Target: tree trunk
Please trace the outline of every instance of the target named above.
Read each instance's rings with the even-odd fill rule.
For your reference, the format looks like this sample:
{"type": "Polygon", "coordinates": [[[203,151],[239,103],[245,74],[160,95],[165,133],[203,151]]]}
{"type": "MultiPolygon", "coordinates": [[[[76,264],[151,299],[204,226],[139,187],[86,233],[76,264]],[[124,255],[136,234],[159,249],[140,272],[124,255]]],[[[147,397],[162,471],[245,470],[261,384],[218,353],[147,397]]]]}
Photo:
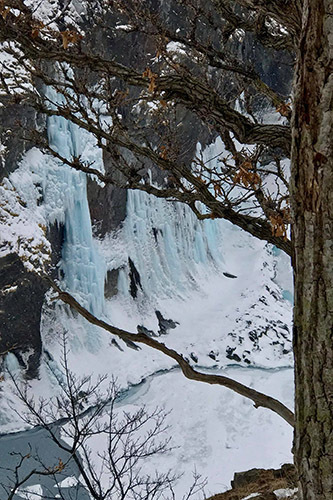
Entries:
{"type": "Polygon", "coordinates": [[[294,449],[300,484],[299,493],[301,500],[333,500],[333,258],[333,115],[333,0],[304,0],[303,21],[294,86],[294,106],[293,119],[291,196],[293,215],[294,273],[295,293],[294,324],[294,342],[296,389],[295,401],[296,419],[294,449]]]}

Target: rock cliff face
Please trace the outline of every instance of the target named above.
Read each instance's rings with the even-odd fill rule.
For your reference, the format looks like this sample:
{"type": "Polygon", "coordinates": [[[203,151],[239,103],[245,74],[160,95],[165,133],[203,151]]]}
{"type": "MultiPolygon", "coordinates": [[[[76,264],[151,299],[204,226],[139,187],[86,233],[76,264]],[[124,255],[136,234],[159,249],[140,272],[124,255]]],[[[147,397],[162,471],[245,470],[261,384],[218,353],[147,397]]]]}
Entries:
{"type": "Polygon", "coordinates": [[[22,140],[23,132],[32,128],[36,122],[36,113],[33,109],[18,103],[13,103],[7,98],[2,97],[0,101],[0,143],[1,147],[0,154],[0,181],[16,169],[18,163],[23,153],[32,145],[22,140]]]}
{"type": "Polygon", "coordinates": [[[27,369],[27,376],[32,378],[38,376],[38,366],[42,347],[40,333],[40,315],[46,289],[46,287],[39,278],[25,269],[23,264],[16,254],[9,254],[0,259],[0,286],[1,292],[0,299],[1,303],[0,318],[0,349],[1,353],[9,351],[15,354],[21,366],[27,369]]]}
{"type": "MultiPolygon", "coordinates": [[[[16,355],[21,365],[27,369],[27,376],[34,377],[38,375],[39,360],[42,350],[40,327],[41,313],[46,287],[34,274],[26,270],[16,254],[12,253],[0,258],[0,284],[2,292],[0,298],[0,354],[10,349],[16,355]]],[[[37,128],[45,130],[45,120],[29,108],[3,99],[3,104],[0,108],[0,136],[1,140],[0,181],[16,169],[22,156],[33,145],[21,138],[22,131],[37,128]],[[19,122],[23,127],[18,127],[19,122]]],[[[103,238],[109,233],[119,228],[126,217],[126,206],[127,196],[125,190],[112,186],[102,187],[93,180],[88,178],[87,193],[94,234],[99,238],[103,238]]],[[[112,54],[119,62],[145,69],[151,57],[151,48],[146,37],[135,35],[110,39],[103,38],[100,31],[91,27],[87,44],[102,46],[105,53],[112,54]]],[[[289,60],[285,54],[281,54],[281,61],[273,61],[259,45],[254,46],[252,40],[248,38],[242,45],[240,51],[244,60],[255,59],[257,69],[269,83],[283,94],[287,94],[289,85],[287,64],[289,60]]],[[[183,160],[188,162],[193,158],[198,140],[204,145],[209,143],[213,138],[197,117],[189,111],[179,108],[179,121],[181,125],[178,130],[181,153],[183,160]]],[[[51,245],[51,265],[49,271],[55,278],[57,274],[57,264],[61,258],[64,235],[62,224],[49,227],[46,235],[51,245]]],[[[107,297],[114,295],[117,290],[118,270],[107,273],[105,291],[107,297]]],[[[161,3],[166,18],[172,23],[176,23],[177,19],[171,6],[172,0],[168,0],[161,3]]],[[[105,172],[110,172],[111,164],[108,158],[104,157],[105,172]]],[[[89,18],[84,20],[89,25],[89,18]]],[[[146,168],[153,168],[147,163],[146,168]]]]}
{"type": "MultiPolygon", "coordinates": [[[[40,326],[41,310],[47,286],[34,274],[26,269],[16,253],[2,252],[3,247],[0,251],[0,355],[9,351],[15,354],[21,366],[25,368],[27,377],[33,378],[38,375],[39,360],[42,348],[40,332],[40,326]]],[[[9,101],[6,97],[2,97],[0,101],[0,184],[16,170],[24,153],[33,146],[23,136],[28,136],[29,132],[36,127],[40,128],[45,122],[42,117],[38,117],[33,109],[19,103],[9,101]]],[[[46,235],[51,244],[52,250],[50,273],[54,275],[56,262],[60,259],[63,234],[61,225],[48,227],[46,235]]],[[[1,246],[6,244],[5,238],[1,237],[1,246]]]]}
{"type": "Polygon", "coordinates": [[[252,36],[248,36],[237,50],[239,53],[239,57],[245,62],[251,61],[254,67],[265,83],[282,96],[288,97],[290,94],[292,79],[292,73],[291,68],[293,64],[293,57],[286,51],[280,51],[277,58],[277,53],[271,49],[265,48],[259,43],[254,40],[252,36]]]}
{"type": "MultiPolygon", "coordinates": [[[[0,237],[0,355],[9,351],[15,354],[20,365],[26,369],[26,377],[31,378],[37,377],[42,346],[40,328],[41,311],[47,286],[37,275],[31,272],[24,266],[17,253],[8,253],[6,237],[0,237]]],[[[0,96],[0,184],[4,182],[19,166],[24,154],[35,145],[28,141],[29,133],[34,129],[45,130],[46,124],[45,118],[23,102],[14,102],[5,96],[0,96]]],[[[51,253],[48,271],[53,278],[57,275],[56,265],[61,257],[61,250],[63,242],[63,224],[55,224],[48,227],[45,235],[51,246],[51,253]]],[[[0,213],[0,221],[6,224],[6,220],[2,221],[5,213],[0,213]]]]}

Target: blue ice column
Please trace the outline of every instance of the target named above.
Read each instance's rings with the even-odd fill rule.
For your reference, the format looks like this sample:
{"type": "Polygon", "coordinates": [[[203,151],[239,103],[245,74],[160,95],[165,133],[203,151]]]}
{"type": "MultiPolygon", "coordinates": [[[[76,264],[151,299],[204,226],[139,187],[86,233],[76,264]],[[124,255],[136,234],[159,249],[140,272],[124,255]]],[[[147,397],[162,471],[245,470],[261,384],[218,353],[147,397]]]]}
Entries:
{"type": "MultiPolygon", "coordinates": [[[[104,260],[98,252],[94,244],[92,233],[90,214],[87,198],[86,173],[76,171],[68,166],[59,162],[55,189],[62,191],[59,198],[64,201],[65,223],[65,237],[62,254],[61,268],[64,274],[64,283],[66,288],[77,297],[81,304],[97,317],[101,316],[104,303],[104,290],[105,264],[104,260]]],[[[48,119],[48,125],[47,129],[50,146],[66,159],[70,159],[74,156],[78,157],[82,150],[79,127],[59,116],[53,116],[48,119]]],[[[48,88],[48,95],[52,94],[51,100],[55,101],[58,97],[48,88]]]]}
{"type": "MultiPolygon", "coordinates": [[[[198,270],[194,265],[199,265],[202,269],[212,267],[220,267],[223,260],[221,249],[222,237],[220,221],[198,221],[196,217],[188,207],[177,203],[172,203],[141,191],[128,191],[126,208],[127,214],[123,228],[124,246],[140,274],[142,287],[146,295],[151,298],[162,295],[172,296],[177,295],[183,295],[190,286],[195,286],[198,270]]],[[[127,270],[123,270],[119,275],[118,289],[128,295],[127,270]]]]}

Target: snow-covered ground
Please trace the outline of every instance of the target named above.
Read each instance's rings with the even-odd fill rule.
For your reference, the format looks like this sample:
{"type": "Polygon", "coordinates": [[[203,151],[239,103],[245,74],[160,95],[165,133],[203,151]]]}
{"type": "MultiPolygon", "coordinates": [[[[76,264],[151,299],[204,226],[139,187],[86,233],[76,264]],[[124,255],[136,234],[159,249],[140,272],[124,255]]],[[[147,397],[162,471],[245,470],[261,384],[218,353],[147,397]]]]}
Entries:
{"type": "MultiPolygon", "coordinates": [[[[227,389],[186,380],[178,369],[151,377],[156,371],[172,369],[174,362],[144,345],[138,352],[117,341],[120,349],[113,345],[109,334],[89,325],[83,320],[65,312],[60,305],[51,312],[44,311],[44,347],[52,355],[53,361],[44,356],[41,368],[41,379],[30,383],[32,392],[37,397],[56,392],[61,371],[59,363],[61,357],[60,334],[66,328],[70,350],[69,356],[71,369],[80,375],[108,373],[114,375],[121,387],[137,384],[147,377],[146,382],[123,404],[129,409],[143,404],[152,409],[158,404],[171,412],[167,420],[175,449],[152,462],[151,469],[185,471],[176,488],[177,498],[189,487],[194,469],[208,478],[207,495],[228,489],[234,472],[256,467],[276,467],[291,461],[292,429],[279,417],[264,409],[255,409],[252,403],[227,389]]],[[[281,345],[274,345],[274,336],[269,331],[256,346],[246,336],[246,321],[252,320],[257,323],[257,328],[273,319],[280,319],[289,326],[291,306],[282,296],[275,270],[277,255],[225,223],[225,245],[220,267],[200,265],[192,270],[196,280],[182,294],[178,293],[173,297],[168,293],[148,299],[142,296],[138,304],[128,295],[118,295],[104,305],[104,317],[110,317],[113,324],[135,332],[138,323],[157,331],[157,319],[154,312],[157,307],[166,318],[171,318],[180,324],[159,340],[184,353],[198,367],[226,375],[279,399],[292,409],[293,402],[293,374],[290,355],[281,353],[281,345]],[[239,328],[245,338],[240,345],[235,341],[238,351],[245,344],[251,352],[252,365],[227,359],[225,349],[234,339],[228,332],[237,332],[239,328]],[[278,294],[274,296],[266,290],[267,283],[278,294]],[[238,278],[227,278],[223,272],[234,274],[238,278]],[[263,296],[267,297],[267,304],[258,300],[263,296]],[[191,352],[195,354],[197,363],[190,356],[191,352]]],[[[8,416],[7,423],[3,421],[2,432],[13,430],[21,426],[8,407],[10,397],[2,403],[2,412],[8,416]]],[[[99,251],[108,259],[105,243],[100,243],[99,251]]],[[[102,445],[98,439],[91,447],[99,451],[102,445]]],[[[120,238],[115,243],[115,252],[124,243],[120,238]]]]}
{"type": "MultiPolygon", "coordinates": [[[[235,472],[254,468],[277,468],[284,463],[292,461],[291,447],[292,443],[292,428],[278,416],[267,410],[254,408],[251,402],[223,387],[211,386],[185,379],[178,370],[151,379],[136,396],[136,402],[147,405],[148,409],[160,404],[172,411],[166,420],[170,425],[169,433],[172,437],[172,442],[176,447],[172,452],[157,459],[152,464],[152,469],[165,470],[172,469],[185,473],[176,486],[177,498],[181,498],[191,484],[192,472],[195,470],[208,480],[205,492],[207,496],[230,489],[230,482],[235,472]]],[[[272,395],[291,407],[293,403],[293,376],[292,369],[288,369],[272,371],[247,368],[230,367],[213,373],[222,373],[254,388],[272,395]]]]}
{"type": "MultiPolygon", "coordinates": [[[[146,468],[152,475],[155,469],[161,472],[171,470],[185,473],[174,487],[178,499],[188,490],[192,480],[192,472],[195,470],[208,480],[205,492],[206,496],[227,490],[234,473],[255,467],[264,468],[277,468],[284,463],[292,461],[291,449],[292,439],[292,428],[278,416],[267,410],[254,408],[251,402],[223,387],[212,386],[187,380],[177,370],[150,378],[136,391],[126,397],[121,407],[126,411],[133,411],[144,404],[148,412],[153,411],[157,404],[172,412],[167,417],[166,423],[170,426],[163,437],[171,436],[174,449],[149,461],[146,468]]],[[[271,394],[291,407],[293,398],[293,369],[267,370],[231,367],[227,369],[217,371],[259,390],[271,394]]],[[[13,435],[12,441],[6,442],[6,451],[19,451],[20,442],[26,444],[27,439],[35,447],[40,450],[50,445],[46,442],[28,435],[24,440],[13,435]]],[[[97,453],[102,451],[106,445],[104,435],[93,438],[89,443],[96,463],[97,453]]],[[[6,461],[3,446],[2,461],[6,461]]]]}
{"type": "MultiPolygon", "coordinates": [[[[261,391],[276,397],[292,408],[293,382],[290,327],[292,290],[290,265],[288,259],[274,248],[256,240],[224,221],[198,222],[189,209],[137,192],[129,193],[126,220],[119,232],[99,242],[93,238],[87,203],[84,176],[75,172],[34,150],[23,160],[20,173],[12,174],[9,187],[2,187],[18,209],[18,215],[10,214],[13,230],[7,230],[7,250],[15,248],[19,230],[16,221],[28,221],[29,209],[33,214],[31,228],[43,242],[45,224],[59,220],[65,223],[65,243],[61,268],[64,274],[61,285],[70,291],[95,314],[121,328],[135,332],[138,324],[156,332],[159,328],[156,311],[178,324],[158,339],[182,353],[199,369],[223,373],[261,391]],[[118,294],[110,300],[103,301],[102,285],[107,269],[119,269],[118,294]],[[136,300],[130,295],[129,257],[140,276],[136,300]],[[38,189],[43,189],[43,203],[37,201],[38,189]],[[24,187],[24,175],[29,177],[29,171],[31,176],[24,187]]],[[[186,380],[174,366],[173,361],[145,346],[138,350],[131,349],[105,332],[89,325],[55,301],[46,300],[41,324],[44,350],[40,371],[40,379],[31,381],[30,388],[35,397],[48,397],[57,393],[63,375],[61,365],[62,350],[60,341],[64,332],[67,336],[70,368],[79,376],[91,374],[94,379],[105,373],[115,377],[123,389],[147,379],[124,405],[164,405],[167,411],[172,410],[168,419],[175,449],[157,460],[150,466],[186,472],[176,488],[179,496],[189,484],[191,472],[195,469],[208,479],[207,494],[217,493],[227,488],[234,472],[255,467],[276,467],[291,460],[292,430],[282,419],[266,410],[253,408],[252,403],[226,389],[186,380]]],[[[55,118],[49,121],[49,135],[52,145],[64,156],[83,154],[83,146],[90,159],[95,155],[99,163],[101,157],[95,146],[62,119],[55,118]]],[[[8,377],[2,384],[0,419],[0,432],[7,433],[24,427],[13,408],[22,413],[22,407],[12,393],[12,384],[8,377]]],[[[18,380],[21,376],[14,355],[9,353],[7,357],[8,366],[18,380]]],[[[101,443],[97,442],[92,446],[100,450],[101,443]]]]}

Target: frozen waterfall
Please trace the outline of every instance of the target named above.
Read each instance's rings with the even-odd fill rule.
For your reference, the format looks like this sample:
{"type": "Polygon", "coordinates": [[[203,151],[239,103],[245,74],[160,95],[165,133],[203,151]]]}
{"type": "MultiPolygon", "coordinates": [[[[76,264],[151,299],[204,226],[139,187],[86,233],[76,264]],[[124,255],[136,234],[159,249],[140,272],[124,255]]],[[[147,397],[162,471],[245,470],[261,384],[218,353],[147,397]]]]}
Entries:
{"type": "MultiPolygon", "coordinates": [[[[123,259],[129,257],[133,261],[140,276],[141,288],[147,297],[162,296],[175,296],[183,293],[197,283],[197,274],[212,267],[220,267],[223,262],[221,247],[221,225],[216,221],[208,220],[200,223],[187,206],[177,203],[172,203],[140,191],[128,191],[127,214],[120,237],[123,243],[123,259]]],[[[127,263],[123,260],[123,266],[120,271],[118,287],[120,292],[125,295],[129,293],[129,271],[127,263]]]]}
{"type": "MultiPolygon", "coordinates": [[[[61,268],[64,274],[64,283],[66,288],[79,297],[84,306],[88,308],[95,316],[101,316],[104,300],[104,287],[105,265],[102,257],[98,252],[93,240],[90,216],[86,188],[86,173],[78,172],[59,162],[57,169],[53,172],[54,176],[52,189],[56,188],[63,198],[65,233],[62,255],[61,268]]],[[[61,117],[54,116],[49,118],[47,128],[50,146],[63,157],[70,159],[74,156],[79,157],[83,151],[82,136],[80,129],[75,125],[61,117]]]]}

